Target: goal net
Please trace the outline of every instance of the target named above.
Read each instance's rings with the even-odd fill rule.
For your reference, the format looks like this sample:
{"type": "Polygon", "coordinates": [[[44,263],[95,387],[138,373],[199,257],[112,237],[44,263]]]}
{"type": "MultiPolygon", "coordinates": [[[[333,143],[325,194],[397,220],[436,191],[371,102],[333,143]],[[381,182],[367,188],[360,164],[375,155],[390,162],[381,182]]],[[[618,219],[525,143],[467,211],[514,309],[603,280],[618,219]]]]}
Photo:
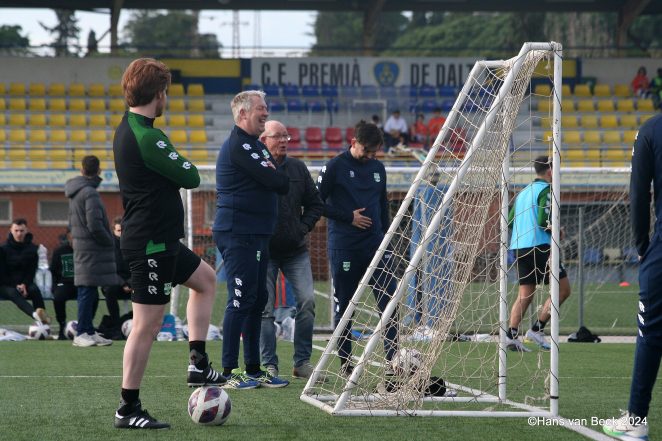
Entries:
{"type": "MultiPolygon", "coordinates": [[[[509,305],[514,298],[508,292],[508,245],[507,212],[513,187],[532,181],[532,159],[544,153],[554,156],[554,165],[559,163],[561,60],[561,46],[555,43],[526,43],[514,59],[476,62],[446,121],[406,195],[386,235],[301,395],[301,399],[335,415],[407,415],[524,416],[557,414],[558,265],[552,265],[553,316],[551,353],[537,352],[529,354],[506,352],[505,339],[509,305]],[[347,325],[351,326],[353,372],[341,370],[337,349],[347,325]],[[553,139],[542,139],[538,106],[544,100],[553,124],[553,139]],[[531,82],[534,75],[551,86],[549,94],[533,96],[531,82]],[[390,299],[382,310],[375,299],[390,299]]],[[[554,167],[552,219],[556,244],[559,237],[558,223],[559,167],[554,167]]],[[[552,246],[552,262],[560,249],[552,246]]]]}

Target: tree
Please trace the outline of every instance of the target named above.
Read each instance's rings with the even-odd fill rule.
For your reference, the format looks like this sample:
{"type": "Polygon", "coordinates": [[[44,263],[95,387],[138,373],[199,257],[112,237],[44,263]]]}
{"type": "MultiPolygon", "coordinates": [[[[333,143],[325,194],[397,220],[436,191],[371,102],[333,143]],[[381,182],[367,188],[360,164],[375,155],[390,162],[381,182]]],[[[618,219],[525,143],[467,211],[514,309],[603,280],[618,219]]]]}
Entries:
{"type": "Polygon", "coordinates": [[[77,55],[81,48],[78,43],[80,30],[77,24],[78,20],[75,16],[75,11],[70,10],[54,9],[58,22],[55,26],[51,27],[47,26],[41,22],[38,22],[44,30],[55,36],[55,40],[49,45],[54,48],[56,56],[64,56],[77,55]]]}
{"type": "MultiPolygon", "coordinates": [[[[319,56],[340,55],[355,55],[362,49],[363,23],[363,12],[332,12],[320,11],[316,18],[313,28],[317,41],[313,47],[310,54],[319,56]]],[[[389,48],[392,44],[404,30],[409,21],[402,13],[381,13],[376,32],[376,39],[375,52],[379,53],[385,49],[389,48]]]]}
{"type": "Polygon", "coordinates": [[[220,45],[215,34],[198,34],[198,15],[189,12],[179,11],[170,11],[162,12],[150,10],[140,10],[133,13],[123,30],[125,39],[123,45],[130,49],[143,54],[162,57],[191,56],[210,58],[218,58],[220,45]]]}
{"type": "Polygon", "coordinates": [[[25,55],[30,53],[30,42],[28,37],[21,35],[22,27],[18,25],[0,25],[0,54],[5,55],[25,55]]]}

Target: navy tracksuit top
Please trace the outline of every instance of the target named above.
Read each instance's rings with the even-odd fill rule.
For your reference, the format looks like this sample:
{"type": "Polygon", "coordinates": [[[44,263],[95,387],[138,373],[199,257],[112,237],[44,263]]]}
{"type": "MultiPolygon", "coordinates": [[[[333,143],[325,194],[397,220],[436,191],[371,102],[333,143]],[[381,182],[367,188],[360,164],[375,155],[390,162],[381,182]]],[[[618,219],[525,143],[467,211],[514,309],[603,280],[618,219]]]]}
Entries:
{"type": "Polygon", "coordinates": [[[386,186],[386,172],[383,164],[375,159],[362,162],[352,157],[348,149],[332,159],[322,168],[317,182],[321,198],[325,203],[324,214],[328,219],[328,248],[339,250],[369,250],[373,252],[379,245],[389,226],[389,216],[386,186]],[[361,214],[368,217],[373,221],[371,227],[365,230],[352,226],[353,211],[360,208],[366,208],[361,214]]]}

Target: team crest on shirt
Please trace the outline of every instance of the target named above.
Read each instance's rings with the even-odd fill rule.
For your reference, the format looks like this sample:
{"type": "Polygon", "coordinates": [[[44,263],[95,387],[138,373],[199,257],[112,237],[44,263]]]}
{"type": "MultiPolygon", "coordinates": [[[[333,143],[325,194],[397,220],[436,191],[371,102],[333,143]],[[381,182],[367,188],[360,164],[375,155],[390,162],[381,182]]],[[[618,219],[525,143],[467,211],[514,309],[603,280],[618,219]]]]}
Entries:
{"type": "Polygon", "coordinates": [[[252,148],[250,144],[246,143],[245,142],[242,146],[246,151],[251,150],[251,148],[252,148]]]}
{"type": "Polygon", "coordinates": [[[261,251],[258,250],[256,254],[256,260],[259,262],[261,258],[261,251]]]}
{"type": "Polygon", "coordinates": [[[381,180],[380,174],[378,173],[374,173],[373,175],[375,182],[378,182],[378,184],[381,180]]]}
{"type": "Polygon", "coordinates": [[[265,159],[268,158],[269,158],[269,154],[267,150],[263,148],[262,153],[265,159]]]}
{"type": "Polygon", "coordinates": [[[346,273],[347,272],[350,270],[351,262],[349,261],[344,261],[343,264],[343,269],[346,273]]]}
{"type": "Polygon", "coordinates": [[[260,156],[256,153],[252,153],[251,156],[254,159],[258,159],[259,157],[260,156]]]}
{"type": "Polygon", "coordinates": [[[350,178],[354,178],[355,176],[355,175],[354,171],[350,170],[349,173],[350,178]]]}
{"type": "Polygon", "coordinates": [[[172,288],[172,284],[170,283],[165,283],[164,286],[164,295],[169,296],[170,296],[172,288]]]}

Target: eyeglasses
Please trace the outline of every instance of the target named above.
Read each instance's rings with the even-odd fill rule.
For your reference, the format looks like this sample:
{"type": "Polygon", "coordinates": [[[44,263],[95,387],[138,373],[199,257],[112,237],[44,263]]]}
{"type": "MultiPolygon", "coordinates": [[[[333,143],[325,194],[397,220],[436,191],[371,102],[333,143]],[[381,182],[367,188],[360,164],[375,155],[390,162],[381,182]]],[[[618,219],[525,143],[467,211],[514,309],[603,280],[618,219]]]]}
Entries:
{"type": "Polygon", "coordinates": [[[277,138],[281,140],[284,140],[289,142],[291,140],[291,136],[288,134],[277,134],[275,135],[265,135],[265,137],[273,138],[277,138]]]}

